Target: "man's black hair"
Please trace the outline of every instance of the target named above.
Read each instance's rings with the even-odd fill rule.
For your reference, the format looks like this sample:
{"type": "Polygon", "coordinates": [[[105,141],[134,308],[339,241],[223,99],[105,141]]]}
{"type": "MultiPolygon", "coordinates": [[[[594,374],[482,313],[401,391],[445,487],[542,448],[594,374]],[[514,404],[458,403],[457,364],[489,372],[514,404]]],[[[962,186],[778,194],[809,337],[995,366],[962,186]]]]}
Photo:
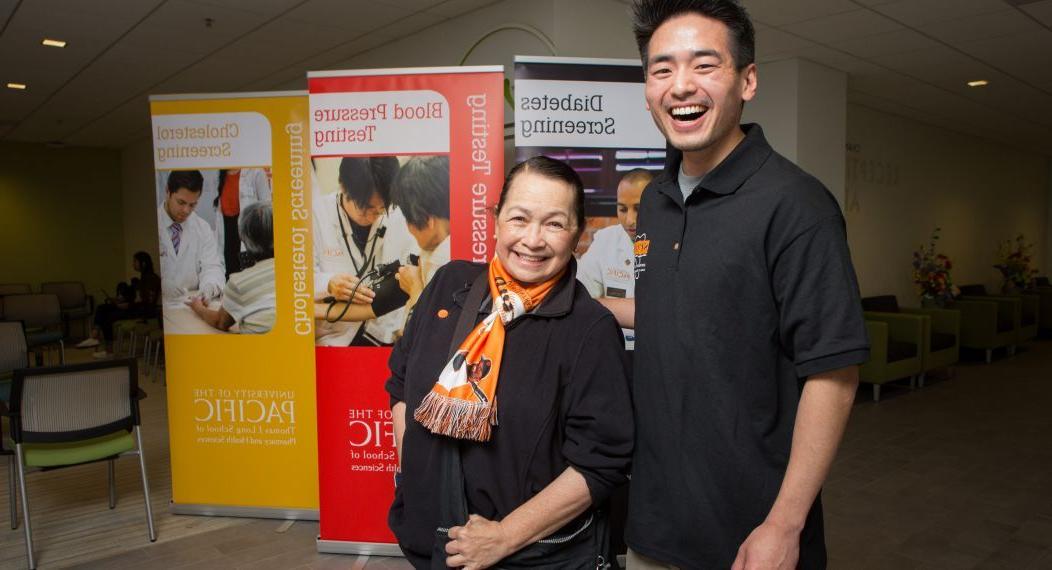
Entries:
{"type": "Polygon", "coordinates": [[[180,189],[186,189],[194,193],[200,193],[203,188],[203,176],[199,170],[178,170],[171,171],[168,177],[166,187],[167,193],[172,193],[176,192],[180,189]]]}
{"type": "Polygon", "coordinates": [[[378,193],[384,205],[387,206],[390,202],[391,185],[398,171],[398,160],[394,157],[374,157],[368,158],[346,157],[341,160],[338,177],[344,196],[353,202],[360,209],[364,210],[370,207],[369,203],[374,193],[378,193]]]}
{"type": "Polygon", "coordinates": [[[730,48],[736,69],[740,71],[755,61],[755,33],[753,25],[744,7],[734,0],[637,0],[633,7],[634,16],[633,29],[645,69],[649,58],[648,48],[649,42],[657,28],[671,18],[689,14],[695,14],[716,20],[724,24],[728,29],[731,42],[730,48]]]}
{"type": "Polygon", "coordinates": [[[416,228],[424,228],[431,217],[448,220],[450,215],[449,196],[449,156],[412,157],[400,169],[394,183],[391,197],[392,203],[401,209],[408,224],[416,228]]]}

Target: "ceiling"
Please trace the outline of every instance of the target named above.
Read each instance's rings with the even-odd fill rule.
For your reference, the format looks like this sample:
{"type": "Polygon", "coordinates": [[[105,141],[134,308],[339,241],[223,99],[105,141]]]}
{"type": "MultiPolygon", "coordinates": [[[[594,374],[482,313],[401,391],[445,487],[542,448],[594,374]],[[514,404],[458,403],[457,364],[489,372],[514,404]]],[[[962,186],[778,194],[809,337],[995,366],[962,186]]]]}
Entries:
{"type": "MultiPolygon", "coordinates": [[[[0,80],[27,83],[30,89],[17,91],[0,87],[0,141],[60,142],[73,145],[120,147],[148,135],[147,95],[155,93],[253,91],[304,87],[306,70],[326,69],[389,42],[497,2],[487,0],[0,0],[0,80]],[[60,37],[71,45],[63,50],[40,46],[42,37],[60,37]]],[[[757,60],[762,63],[800,57],[848,72],[850,102],[1052,156],[1052,0],[744,0],[757,26],[757,60]],[[978,79],[990,81],[987,87],[969,88],[965,82],[978,79]]]]}

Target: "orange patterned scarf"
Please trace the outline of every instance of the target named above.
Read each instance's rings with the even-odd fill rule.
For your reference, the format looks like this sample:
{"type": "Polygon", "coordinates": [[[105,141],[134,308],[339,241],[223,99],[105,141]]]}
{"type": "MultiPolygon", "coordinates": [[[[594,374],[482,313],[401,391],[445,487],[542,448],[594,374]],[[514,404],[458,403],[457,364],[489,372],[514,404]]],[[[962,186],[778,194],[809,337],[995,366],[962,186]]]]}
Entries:
{"type": "MultiPolygon", "coordinates": [[[[491,436],[491,427],[497,425],[496,391],[505,339],[505,327],[514,320],[538,306],[562,276],[562,272],[543,283],[528,285],[519,284],[506,271],[498,258],[494,257],[489,266],[489,286],[493,304],[492,312],[473,329],[441,372],[438,381],[414,413],[414,418],[434,433],[461,439],[488,441],[491,436]]],[[[475,307],[463,307],[465,311],[475,310],[475,307]]]]}

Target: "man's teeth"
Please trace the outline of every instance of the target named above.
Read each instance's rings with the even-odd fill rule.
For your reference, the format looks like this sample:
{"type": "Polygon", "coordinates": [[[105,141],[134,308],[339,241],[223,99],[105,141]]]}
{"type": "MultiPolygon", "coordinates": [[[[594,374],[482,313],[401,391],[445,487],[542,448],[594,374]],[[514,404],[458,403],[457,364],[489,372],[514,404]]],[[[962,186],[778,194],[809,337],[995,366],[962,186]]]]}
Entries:
{"type": "Polygon", "coordinates": [[[671,114],[674,116],[681,116],[697,114],[701,114],[705,109],[702,105],[693,105],[691,106],[679,107],[671,109],[671,114]]]}

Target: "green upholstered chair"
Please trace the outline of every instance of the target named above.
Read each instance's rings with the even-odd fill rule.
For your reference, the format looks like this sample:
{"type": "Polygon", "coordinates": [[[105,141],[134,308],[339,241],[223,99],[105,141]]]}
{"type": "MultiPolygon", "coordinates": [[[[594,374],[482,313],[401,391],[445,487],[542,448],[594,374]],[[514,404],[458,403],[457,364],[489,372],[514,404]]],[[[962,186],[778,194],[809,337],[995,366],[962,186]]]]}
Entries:
{"type": "Polygon", "coordinates": [[[1029,292],[1038,296],[1039,300],[1039,312],[1038,321],[1039,331],[1048,334],[1052,333],[1052,285],[1047,277],[1036,277],[1035,283],[1035,287],[1029,292]]]}
{"type": "Polygon", "coordinates": [[[109,461],[109,508],[115,508],[116,496],[113,461],[124,455],[138,455],[141,473],[150,542],[156,541],[140,428],[139,399],[144,395],[138,390],[136,360],[127,359],[45,368],[28,368],[15,371],[9,405],[5,413],[10,417],[11,432],[23,518],[28,566],[35,569],[28,495],[25,478],[28,471],[52,469],[102,461],[109,461]]]}
{"type": "Polygon", "coordinates": [[[921,340],[922,372],[918,378],[919,385],[923,387],[927,373],[935,369],[948,368],[958,362],[960,347],[960,312],[951,309],[899,307],[896,296],[890,295],[863,298],[862,303],[867,319],[876,314],[903,314],[923,317],[923,328],[921,340]]]}
{"type": "Polygon", "coordinates": [[[29,294],[32,292],[29,284],[23,283],[9,283],[5,284],[0,284],[0,296],[20,294],[29,294]]]}
{"type": "Polygon", "coordinates": [[[911,387],[915,385],[916,379],[923,371],[922,344],[924,325],[922,316],[913,315],[865,312],[866,328],[870,338],[870,359],[860,367],[860,380],[873,386],[873,401],[879,401],[881,386],[889,382],[909,377],[911,387]]]}
{"type": "Polygon", "coordinates": [[[58,347],[60,352],[60,363],[64,363],[64,349],[61,310],[58,297],[53,294],[15,294],[4,296],[4,319],[10,321],[22,321],[25,328],[27,342],[29,349],[58,347]]]}
{"type": "Polygon", "coordinates": [[[961,347],[985,351],[985,359],[988,364],[992,361],[993,351],[1005,347],[1011,355],[1018,340],[1018,325],[1020,317],[1020,304],[1019,299],[970,297],[959,297],[946,307],[959,311],[961,318],[961,347]]]}
{"type": "Polygon", "coordinates": [[[64,330],[67,337],[71,334],[70,323],[74,321],[80,321],[84,324],[85,338],[90,334],[90,320],[94,311],[94,297],[86,293],[85,287],[82,282],[67,281],[65,282],[45,282],[40,284],[40,292],[54,294],[59,298],[61,313],[64,325],[64,330]]]}
{"type": "MultiPolygon", "coordinates": [[[[1016,300],[1019,305],[1018,310],[1019,314],[1016,335],[1016,345],[1020,344],[1036,337],[1038,332],[1039,304],[1039,296],[1028,293],[1020,293],[997,295],[992,295],[987,292],[985,286],[978,284],[961,286],[961,299],[1009,299],[1016,300]]],[[[1009,352],[1014,353],[1014,345],[1009,352]]]]}

